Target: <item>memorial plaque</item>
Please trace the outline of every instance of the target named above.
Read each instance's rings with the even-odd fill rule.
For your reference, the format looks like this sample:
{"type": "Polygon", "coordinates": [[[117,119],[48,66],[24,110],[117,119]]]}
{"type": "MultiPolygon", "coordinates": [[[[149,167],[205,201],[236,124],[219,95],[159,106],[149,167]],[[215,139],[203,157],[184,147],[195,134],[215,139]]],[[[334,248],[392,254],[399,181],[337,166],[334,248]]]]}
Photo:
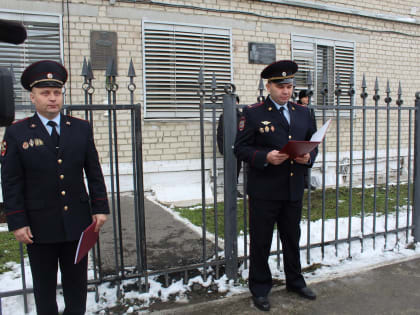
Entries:
{"type": "Polygon", "coordinates": [[[114,58],[115,64],[117,61],[117,32],[99,31],[91,31],[90,35],[91,63],[93,70],[106,70],[109,59],[114,58]]]}
{"type": "Polygon", "coordinates": [[[276,51],[275,46],[274,44],[262,43],[258,43],[250,42],[249,45],[249,63],[254,64],[270,64],[276,61],[276,51]]]}

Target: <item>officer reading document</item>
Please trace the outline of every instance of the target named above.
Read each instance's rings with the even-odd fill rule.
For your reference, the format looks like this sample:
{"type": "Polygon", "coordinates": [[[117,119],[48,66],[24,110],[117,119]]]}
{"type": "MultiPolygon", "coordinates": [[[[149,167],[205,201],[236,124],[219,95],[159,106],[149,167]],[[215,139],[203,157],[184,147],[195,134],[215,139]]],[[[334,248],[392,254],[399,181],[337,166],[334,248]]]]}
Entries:
{"type": "Polygon", "coordinates": [[[36,112],[33,116],[17,122],[7,128],[5,133],[1,151],[1,178],[5,212],[9,229],[15,236],[18,241],[26,244],[31,268],[37,315],[53,315],[58,314],[56,299],[57,273],[59,264],[65,304],[64,314],[84,314],[86,309],[87,287],[87,255],[79,263],[74,264],[76,249],[82,231],[92,223],[96,222],[95,230],[98,231],[107,219],[109,209],[105,184],[93,138],[92,129],[89,122],[59,113],[63,105],[63,94],[62,89],[67,79],[67,70],[60,64],[54,61],[45,60],[34,63],[26,68],[21,77],[22,86],[29,91],[31,100],[35,106],[36,112]],[[89,196],[84,183],[83,171],[86,175],[89,191],[89,196]]]}
{"type": "Polygon", "coordinates": [[[249,287],[252,294],[254,304],[259,310],[270,311],[270,305],[268,295],[272,287],[272,278],[268,261],[273,235],[275,222],[279,230],[283,253],[284,268],[287,290],[294,292],[305,298],[315,299],[316,295],[306,284],[301,272],[299,243],[300,235],[300,225],[304,187],[304,170],[313,165],[318,149],[292,159],[288,154],[279,152],[290,140],[309,140],[316,130],[314,126],[311,114],[308,108],[296,104],[289,101],[293,91],[293,78],[298,69],[297,65],[294,61],[285,60],[276,62],[266,67],[261,73],[261,77],[267,80],[266,86],[269,95],[264,102],[246,107],[239,122],[234,151],[238,159],[246,161],[249,165],[248,182],[247,190],[249,195],[250,209],[249,221],[250,227],[250,256],[249,287]]]}

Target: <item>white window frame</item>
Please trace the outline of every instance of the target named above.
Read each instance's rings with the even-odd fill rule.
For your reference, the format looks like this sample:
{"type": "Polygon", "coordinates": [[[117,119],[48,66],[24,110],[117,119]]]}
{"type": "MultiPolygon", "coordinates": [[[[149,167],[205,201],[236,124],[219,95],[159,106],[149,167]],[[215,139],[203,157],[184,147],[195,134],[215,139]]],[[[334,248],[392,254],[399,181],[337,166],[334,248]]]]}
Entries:
{"type": "MultiPolygon", "coordinates": [[[[151,119],[169,120],[188,119],[197,119],[199,116],[199,97],[197,93],[199,87],[198,82],[199,69],[203,66],[206,93],[205,95],[206,103],[210,103],[212,75],[215,72],[217,84],[216,94],[223,94],[223,88],[225,84],[232,82],[233,76],[232,37],[232,33],[230,28],[215,27],[203,25],[173,23],[143,20],[142,23],[143,67],[144,119],[151,119]],[[177,34],[182,34],[186,33],[195,34],[196,38],[200,36],[219,36],[228,38],[228,47],[223,46],[220,60],[222,61],[212,69],[202,58],[206,56],[202,53],[200,63],[186,65],[185,68],[177,68],[186,71],[185,81],[179,80],[175,80],[176,84],[174,88],[175,92],[179,82],[181,86],[184,84],[191,87],[191,90],[184,89],[184,95],[187,105],[182,104],[178,107],[178,99],[183,99],[175,94],[168,95],[168,103],[167,107],[159,105],[153,108],[153,98],[149,96],[152,89],[148,83],[153,79],[153,75],[149,76],[147,72],[149,68],[146,61],[150,47],[153,47],[147,33],[161,30],[168,33],[172,31],[177,34]],[[220,66],[220,71],[216,72],[217,66],[220,66]],[[228,51],[228,57],[226,57],[226,51],[228,51]],[[223,64],[229,64],[224,68],[223,64]]],[[[176,66],[165,74],[168,77],[177,78],[176,66]]],[[[157,80],[160,75],[156,75],[154,83],[154,88],[160,84],[157,80]]],[[[159,69],[159,60],[154,65],[153,70],[159,69]]],[[[170,55],[175,58],[180,55],[170,55]]],[[[217,103],[222,103],[221,97],[217,103]]],[[[189,55],[189,50],[184,55],[189,55]]],[[[174,46],[175,49],[180,46],[174,46]]],[[[162,65],[166,63],[162,61],[162,65]]],[[[166,83],[162,82],[162,86],[166,83]]],[[[209,116],[207,112],[205,116],[209,116]]],[[[185,64],[189,63],[184,61],[185,64]]]]}
{"type": "MultiPolygon", "coordinates": [[[[301,89],[306,89],[307,85],[299,83],[309,70],[311,73],[313,82],[312,89],[314,93],[312,100],[312,104],[317,105],[318,101],[323,96],[319,94],[322,88],[323,76],[316,72],[318,65],[318,46],[331,47],[333,54],[333,71],[328,78],[328,105],[337,105],[337,98],[334,93],[336,86],[337,73],[340,73],[340,79],[341,83],[340,88],[342,91],[340,98],[340,105],[344,108],[349,105],[353,106],[354,102],[347,93],[350,87],[351,74],[353,74],[353,86],[354,88],[356,73],[356,43],[353,41],[347,41],[339,39],[312,36],[297,34],[291,34],[291,41],[292,59],[298,62],[300,68],[305,74],[302,73],[299,81],[299,69],[297,75],[296,90],[297,94],[301,89]],[[309,64],[302,63],[302,55],[306,52],[308,55],[309,64]],[[309,54],[312,54],[312,60],[309,60],[309,54]],[[305,51],[305,44],[307,49],[305,51]],[[300,49],[300,56],[298,52],[300,49]]],[[[335,116],[335,110],[328,109],[327,112],[328,116],[335,116]]],[[[348,112],[340,112],[348,116],[348,112]]],[[[321,112],[318,107],[317,111],[321,112]]]]}
{"type": "MultiPolygon", "coordinates": [[[[49,23],[58,25],[59,39],[59,58],[39,58],[39,60],[44,59],[51,59],[62,62],[63,60],[63,41],[62,18],[62,14],[52,14],[41,12],[36,12],[0,9],[0,19],[22,22],[25,26],[32,23],[49,23]]],[[[19,45],[4,43],[0,43],[0,49],[2,48],[12,50],[18,48],[23,50],[21,58],[16,58],[15,62],[13,65],[13,72],[15,79],[14,86],[15,94],[19,93],[22,101],[18,103],[15,103],[16,118],[21,118],[27,111],[19,108],[19,104],[26,105],[31,105],[29,93],[24,90],[20,83],[20,78],[23,71],[28,65],[35,60],[30,60],[27,55],[28,47],[30,44],[30,38],[33,34],[31,29],[27,29],[28,38],[25,42],[19,45]]],[[[0,63],[0,67],[10,68],[10,64],[4,63],[0,63]]]]}

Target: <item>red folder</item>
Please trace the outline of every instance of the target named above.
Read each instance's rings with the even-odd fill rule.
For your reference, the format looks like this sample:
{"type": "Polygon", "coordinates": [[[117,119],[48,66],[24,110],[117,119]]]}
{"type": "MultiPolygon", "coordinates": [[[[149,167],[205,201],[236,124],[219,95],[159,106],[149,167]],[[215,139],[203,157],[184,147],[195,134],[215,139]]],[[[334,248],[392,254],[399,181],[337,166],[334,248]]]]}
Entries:
{"type": "Polygon", "coordinates": [[[289,140],[287,144],[280,150],[280,152],[289,154],[291,160],[292,159],[310,152],[316,148],[323,140],[330,124],[332,119],[329,119],[316,133],[315,132],[309,141],[289,140]]]}
{"type": "Polygon", "coordinates": [[[95,232],[96,221],[95,221],[85,229],[82,233],[80,237],[75,257],[74,264],[77,264],[89,251],[95,244],[97,241],[99,236],[99,232],[95,232]]]}

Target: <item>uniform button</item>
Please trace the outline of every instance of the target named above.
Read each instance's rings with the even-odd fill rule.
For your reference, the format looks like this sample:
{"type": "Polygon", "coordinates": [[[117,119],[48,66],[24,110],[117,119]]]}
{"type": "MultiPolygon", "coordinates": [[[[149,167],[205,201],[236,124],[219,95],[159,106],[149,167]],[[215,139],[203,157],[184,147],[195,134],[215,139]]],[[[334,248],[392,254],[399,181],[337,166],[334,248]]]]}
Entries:
{"type": "Polygon", "coordinates": [[[290,174],[290,176],[293,176],[294,175],[292,171],[290,174]]]}
{"type": "Polygon", "coordinates": [[[289,135],[289,139],[293,138],[291,137],[293,136],[289,135]]]}
{"type": "Polygon", "coordinates": [[[64,179],[64,175],[62,173],[59,178],[62,180],[64,179]]]}
{"type": "Polygon", "coordinates": [[[68,206],[66,204],[63,209],[65,210],[63,211],[67,211],[68,210],[68,206]]]}
{"type": "Polygon", "coordinates": [[[63,160],[62,162],[62,159],[58,159],[57,163],[58,161],[58,164],[62,164],[63,160]]]}
{"type": "Polygon", "coordinates": [[[66,191],[63,190],[61,193],[62,196],[65,196],[66,195],[66,191]]]}

